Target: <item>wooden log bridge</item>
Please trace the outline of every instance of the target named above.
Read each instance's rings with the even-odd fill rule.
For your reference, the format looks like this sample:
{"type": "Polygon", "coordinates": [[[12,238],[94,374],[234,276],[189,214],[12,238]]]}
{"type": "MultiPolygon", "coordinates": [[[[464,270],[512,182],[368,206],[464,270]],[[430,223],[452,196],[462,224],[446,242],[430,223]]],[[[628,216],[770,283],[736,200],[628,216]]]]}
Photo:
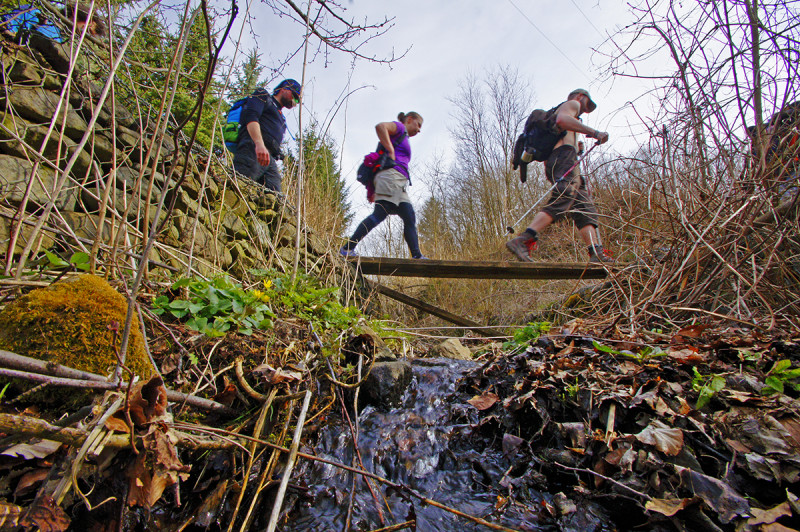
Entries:
{"type": "MultiPolygon", "coordinates": [[[[466,261],[404,259],[380,257],[355,257],[347,260],[363,274],[372,275],[437,278],[508,279],[602,279],[608,275],[608,269],[602,265],[589,263],[541,263],[466,261]]],[[[377,292],[484,336],[503,336],[505,332],[489,327],[483,326],[466,318],[460,317],[445,310],[377,283],[373,283],[377,292]]]]}

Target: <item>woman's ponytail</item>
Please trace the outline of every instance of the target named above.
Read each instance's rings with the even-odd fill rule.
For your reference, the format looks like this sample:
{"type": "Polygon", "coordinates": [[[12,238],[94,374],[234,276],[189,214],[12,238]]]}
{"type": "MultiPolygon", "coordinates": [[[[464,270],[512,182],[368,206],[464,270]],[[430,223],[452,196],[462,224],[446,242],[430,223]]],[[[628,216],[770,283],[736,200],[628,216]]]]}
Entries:
{"type": "Polygon", "coordinates": [[[401,112],[398,114],[397,118],[399,122],[404,123],[407,118],[412,118],[421,120],[423,118],[416,112],[412,111],[407,113],[401,112]]]}

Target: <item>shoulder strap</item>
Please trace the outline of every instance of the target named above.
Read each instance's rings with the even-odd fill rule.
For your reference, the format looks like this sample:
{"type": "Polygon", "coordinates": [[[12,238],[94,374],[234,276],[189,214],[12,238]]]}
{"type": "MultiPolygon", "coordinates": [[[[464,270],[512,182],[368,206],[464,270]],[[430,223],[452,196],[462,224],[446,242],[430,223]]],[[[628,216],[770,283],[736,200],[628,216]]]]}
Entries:
{"type": "MultiPolygon", "coordinates": [[[[407,136],[407,132],[405,131],[399,135],[393,140],[392,141],[392,145],[395,147],[404,140],[407,136]]],[[[384,146],[379,142],[377,149],[375,151],[381,154],[384,150],[384,146]]]]}
{"type": "Polygon", "coordinates": [[[407,136],[407,131],[404,131],[403,133],[397,136],[397,137],[392,143],[395,147],[404,140],[407,136]]]}

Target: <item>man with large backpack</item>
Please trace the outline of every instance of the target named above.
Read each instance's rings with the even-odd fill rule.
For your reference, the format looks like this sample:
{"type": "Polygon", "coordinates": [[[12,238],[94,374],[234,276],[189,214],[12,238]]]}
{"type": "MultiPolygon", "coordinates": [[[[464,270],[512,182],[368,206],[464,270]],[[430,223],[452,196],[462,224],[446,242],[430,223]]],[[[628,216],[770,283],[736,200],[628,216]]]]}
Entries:
{"type": "Polygon", "coordinates": [[[269,189],[277,192],[281,192],[281,175],[276,163],[276,159],[282,159],[280,148],[286,128],[286,121],[282,112],[283,108],[291,109],[299,102],[302,88],[298,82],[292,79],[285,79],[278,84],[271,95],[263,88],[256,89],[252,95],[248,97],[242,106],[238,139],[233,160],[235,170],[269,189]]]}
{"type": "MultiPolygon", "coordinates": [[[[540,112],[542,120],[529,120],[521,140],[527,135],[536,144],[538,139],[552,137],[553,141],[544,151],[544,156],[537,160],[544,160],[546,178],[554,184],[549,201],[543,209],[537,213],[529,227],[522,233],[506,243],[507,249],[524,262],[533,262],[531,252],[537,249],[539,233],[552,223],[567,214],[574,220],[582,238],[587,245],[591,262],[609,262],[613,260],[599,242],[597,230],[598,224],[597,212],[585,181],[581,176],[577,157],[578,133],[596,139],[598,144],[605,143],[609,137],[608,133],[595,130],[583,124],[578,117],[584,113],[591,113],[597,107],[585,89],[576,89],[569,94],[568,100],[547,113],[540,112]]],[[[525,149],[537,152],[541,151],[541,147],[525,149]]],[[[523,166],[526,159],[524,154],[522,158],[523,166]]],[[[524,171],[520,175],[524,182],[524,171]]]]}

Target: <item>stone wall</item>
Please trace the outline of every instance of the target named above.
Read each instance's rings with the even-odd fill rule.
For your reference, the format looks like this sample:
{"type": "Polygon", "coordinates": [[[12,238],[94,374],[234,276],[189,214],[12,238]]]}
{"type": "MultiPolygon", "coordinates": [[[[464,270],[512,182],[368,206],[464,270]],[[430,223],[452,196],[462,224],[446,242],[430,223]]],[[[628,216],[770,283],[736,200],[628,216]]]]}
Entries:
{"type": "MultiPolygon", "coordinates": [[[[24,46],[5,38],[0,42],[4,90],[0,96],[0,109],[3,113],[0,128],[0,248],[5,257],[13,230],[21,223],[14,253],[18,256],[32,235],[33,227],[48,202],[53,202],[52,212],[36,239],[35,252],[50,248],[68,256],[73,250],[89,249],[99,237],[99,263],[137,266],[143,235],[156,214],[159,197],[166,188],[164,208],[159,218],[157,245],[148,259],[151,271],[185,275],[189,269],[207,276],[227,272],[241,280],[252,267],[285,269],[293,263],[296,226],[294,210],[280,197],[263,189],[246,178],[237,178],[227,162],[194,154],[186,157],[171,138],[154,139],[156,124],[118,99],[111,106],[111,98],[100,110],[87,142],[79,151],[80,141],[88,129],[102,89],[102,73],[88,74],[89,67],[76,69],[70,84],[66,84],[69,65],[67,47],[42,38],[33,38],[24,46]],[[98,231],[101,212],[105,212],[102,231],[98,231]]],[[[309,271],[344,271],[342,263],[330,255],[325,242],[304,226],[301,235],[301,261],[309,271]]]]}

